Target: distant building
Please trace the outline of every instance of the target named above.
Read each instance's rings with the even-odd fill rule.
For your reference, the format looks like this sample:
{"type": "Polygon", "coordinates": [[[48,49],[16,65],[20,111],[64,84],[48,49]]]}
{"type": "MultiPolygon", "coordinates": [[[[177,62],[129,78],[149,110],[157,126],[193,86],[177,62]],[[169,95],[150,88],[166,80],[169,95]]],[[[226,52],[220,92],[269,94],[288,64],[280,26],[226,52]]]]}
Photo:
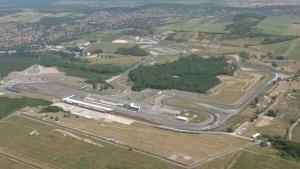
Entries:
{"type": "Polygon", "coordinates": [[[260,133],[256,133],[250,136],[252,137],[250,138],[257,139],[261,137],[261,134],[260,133]]]}
{"type": "Polygon", "coordinates": [[[178,116],[174,119],[181,121],[188,122],[189,119],[186,117],[180,116],[178,116]]]}
{"type": "Polygon", "coordinates": [[[130,103],[129,107],[131,110],[138,111],[141,109],[140,106],[135,105],[135,103],[131,102],[133,103],[130,103]]]}

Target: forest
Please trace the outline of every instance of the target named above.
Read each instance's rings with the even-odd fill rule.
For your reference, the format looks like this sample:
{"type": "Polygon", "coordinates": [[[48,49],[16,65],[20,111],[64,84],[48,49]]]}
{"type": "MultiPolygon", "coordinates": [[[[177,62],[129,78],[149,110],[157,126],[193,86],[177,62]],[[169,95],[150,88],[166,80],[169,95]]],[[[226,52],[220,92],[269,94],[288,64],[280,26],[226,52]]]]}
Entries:
{"type": "Polygon", "coordinates": [[[227,63],[226,57],[217,57],[203,58],[197,55],[192,55],[190,56],[181,58],[177,61],[169,63],[153,65],[154,66],[141,66],[137,69],[130,72],[129,76],[130,80],[134,82],[132,88],[133,90],[138,91],[142,90],[146,88],[150,88],[163,90],[168,89],[174,89],[194,92],[205,93],[206,91],[220,83],[216,76],[221,75],[232,75],[236,68],[232,65],[227,63]]]}

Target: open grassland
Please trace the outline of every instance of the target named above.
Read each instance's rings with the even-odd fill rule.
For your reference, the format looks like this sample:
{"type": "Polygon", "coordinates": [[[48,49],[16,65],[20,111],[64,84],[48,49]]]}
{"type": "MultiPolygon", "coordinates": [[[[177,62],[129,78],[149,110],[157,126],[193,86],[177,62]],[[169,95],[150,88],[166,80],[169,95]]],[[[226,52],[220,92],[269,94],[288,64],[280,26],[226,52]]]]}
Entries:
{"type": "Polygon", "coordinates": [[[288,58],[296,60],[300,60],[300,39],[296,39],[298,40],[294,40],[291,44],[289,48],[285,53],[285,54],[283,55],[288,56],[288,58]]]}
{"type": "Polygon", "coordinates": [[[202,98],[210,101],[223,103],[226,104],[232,104],[239,100],[242,96],[243,96],[263,78],[263,74],[245,72],[243,71],[236,71],[233,76],[219,76],[218,78],[220,79],[221,83],[217,86],[209,90],[209,94],[210,95],[201,97],[202,98]]]}
{"type": "Polygon", "coordinates": [[[0,168],[5,169],[36,169],[35,167],[31,167],[25,164],[20,163],[13,160],[11,160],[5,157],[2,157],[0,153],[0,168]]]}
{"type": "Polygon", "coordinates": [[[203,110],[201,109],[202,107],[193,103],[183,99],[184,98],[176,97],[171,97],[173,98],[168,98],[162,101],[163,103],[163,104],[176,107],[189,110],[195,110],[193,111],[199,110],[203,110]]]}
{"type": "Polygon", "coordinates": [[[289,49],[291,44],[292,44],[292,41],[285,41],[287,42],[282,42],[273,44],[269,44],[260,46],[260,48],[263,52],[267,53],[269,52],[275,55],[284,55],[288,49],[289,49]]]}
{"type": "Polygon", "coordinates": [[[168,31],[172,30],[181,31],[192,31],[211,32],[224,32],[225,29],[227,25],[229,25],[233,22],[229,19],[219,18],[172,18],[174,19],[169,19],[165,25],[156,29],[159,31],[168,31]]]}
{"type": "Polygon", "coordinates": [[[263,39],[263,38],[258,37],[252,38],[245,37],[247,38],[231,39],[222,39],[218,41],[220,44],[229,45],[237,46],[241,47],[245,47],[247,45],[257,45],[261,43],[263,39]]]}
{"type": "Polygon", "coordinates": [[[170,55],[163,56],[165,55],[159,55],[151,58],[151,61],[150,59],[145,62],[145,66],[146,65],[161,64],[171,62],[177,61],[179,58],[184,57],[182,54],[176,54],[178,55],[174,55],[168,56],[170,55]]]}
{"type": "Polygon", "coordinates": [[[294,88],[298,86],[299,89],[299,83],[297,82],[290,82],[288,83],[284,83],[284,85],[280,85],[278,91],[275,89],[276,90],[272,93],[281,93],[277,98],[278,100],[275,105],[272,109],[273,110],[277,111],[276,115],[275,117],[271,117],[263,116],[258,119],[253,123],[248,126],[246,130],[242,133],[243,135],[248,136],[257,132],[264,134],[266,134],[272,136],[280,136],[284,137],[287,136],[287,132],[295,120],[299,118],[300,116],[300,111],[299,113],[300,105],[300,101],[298,100],[293,99],[286,95],[286,91],[294,88]]]}
{"type": "Polygon", "coordinates": [[[294,129],[292,137],[292,141],[294,141],[300,143],[300,124],[298,124],[294,129]]]}
{"type": "Polygon", "coordinates": [[[220,131],[225,131],[229,128],[236,129],[245,123],[248,122],[251,117],[256,110],[253,107],[249,106],[240,113],[231,117],[223,123],[220,127],[215,130],[220,131]]]}
{"type": "Polygon", "coordinates": [[[92,51],[91,52],[99,49],[103,49],[105,51],[103,52],[111,53],[115,53],[119,48],[123,47],[130,48],[128,47],[132,47],[135,45],[133,44],[121,44],[117,43],[105,42],[99,42],[94,44],[88,48],[88,51],[92,51]]]}
{"type": "Polygon", "coordinates": [[[284,160],[274,154],[275,153],[273,149],[267,149],[261,148],[257,146],[252,146],[252,147],[236,152],[227,155],[210,162],[199,168],[200,169],[218,169],[222,168],[231,169],[281,169],[298,169],[300,168],[300,164],[295,163],[284,160]]]}
{"type": "Polygon", "coordinates": [[[74,41],[85,43],[87,41],[92,41],[101,42],[105,43],[106,42],[108,43],[121,37],[122,35],[122,31],[124,31],[123,29],[120,29],[116,30],[106,30],[93,32],[89,34],[83,35],[77,38],[78,40],[74,41]]]}
{"type": "Polygon", "coordinates": [[[85,168],[94,169],[120,169],[118,168],[127,169],[175,169],[180,168],[175,166],[127,149],[118,147],[102,142],[90,139],[80,135],[72,133],[36,122],[31,120],[20,117],[14,117],[0,122],[0,146],[5,153],[12,155],[16,158],[21,158],[34,163],[38,163],[49,167],[47,168],[76,169],[81,169],[85,168]],[[29,134],[35,130],[40,134],[29,134]]]}
{"type": "Polygon", "coordinates": [[[28,106],[33,106],[31,107],[38,106],[42,106],[49,105],[50,103],[50,102],[42,100],[37,99],[25,98],[16,98],[0,97],[0,119],[1,119],[14,112],[17,110],[21,109],[28,106]]]}
{"type": "Polygon", "coordinates": [[[256,27],[257,28],[264,33],[268,34],[281,35],[299,35],[299,30],[298,32],[300,25],[300,17],[298,16],[269,16],[259,23],[256,27]]]}
{"type": "Polygon", "coordinates": [[[59,124],[65,126],[72,128],[76,128],[78,130],[88,132],[108,139],[112,139],[125,145],[143,150],[167,158],[189,165],[193,164],[206,159],[211,156],[213,156],[240,146],[249,142],[243,139],[234,137],[229,135],[221,134],[188,134],[179,133],[163,130],[137,122],[130,125],[123,125],[123,124],[98,121],[72,116],[68,118],[63,118],[61,114],[53,114],[59,117],[59,124]]]}
{"type": "Polygon", "coordinates": [[[278,43],[262,45],[257,46],[260,50],[266,53],[270,53],[269,52],[275,55],[281,55],[286,57],[287,58],[295,60],[300,60],[300,39],[294,39],[296,40],[287,41],[278,43]]]}
{"type": "Polygon", "coordinates": [[[135,64],[141,60],[141,57],[134,56],[130,56],[114,55],[104,56],[106,55],[99,57],[88,58],[90,59],[88,59],[91,63],[96,64],[108,64],[115,65],[123,67],[129,67],[135,64]]]}
{"type": "Polygon", "coordinates": [[[173,37],[170,39],[172,40],[180,42],[187,42],[191,40],[194,36],[196,33],[197,32],[178,32],[176,33],[175,33],[173,37]]]}

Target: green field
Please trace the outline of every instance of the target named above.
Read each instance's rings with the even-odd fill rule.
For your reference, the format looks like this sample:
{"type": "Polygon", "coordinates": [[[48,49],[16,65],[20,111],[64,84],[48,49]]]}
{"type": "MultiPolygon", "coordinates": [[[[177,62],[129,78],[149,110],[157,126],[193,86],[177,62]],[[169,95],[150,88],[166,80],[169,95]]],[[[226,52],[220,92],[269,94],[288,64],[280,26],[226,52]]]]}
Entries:
{"type": "Polygon", "coordinates": [[[265,156],[261,154],[256,154],[256,152],[252,153],[252,152],[239,151],[239,152],[232,153],[230,154],[215,160],[208,163],[202,167],[198,168],[201,169],[219,169],[223,168],[230,169],[300,169],[300,164],[297,164],[280,159],[273,158],[268,156],[265,156]]]}
{"type": "Polygon", "coordinates": [[[293,41],[288,41],[284,42],[272,44],[264,45],[261,46],[261,50],[266,53],[270,52],[275,55],[284,55],[285,53],[289,48],[292,42],[293,41]]]}
{"type": "Polygon", "coordinates": [[[262,32],[267,34],[280,35],[297,35],[300,33],[296,31],[295,30],[296,28],[291,27],[289,28],[292,24],[299,24],[300,22],[300,17],[298,16],[269,16],[259,23],[256,27],[257,28],[262,32]]]}
{"type": "Polygon", "coordinates": [[[37,106],[42,106],[49,105],[50,103],[50,102],[42,100],[37,99],[25,98],[16,98],[0,97],[0,119],[1,119],[14,112],[25,107],[30,106],[34,107],[37,106]]]}
{"type": "Polygon", "coordinates": [[[194,123],[198,123],[202,122],[208,118],[203,114],[205,113],[191,111],[187,111],[185,112],[181,112],[180,116],[183,116],[188,118],[192,120],[189,122],[194,123]]]}
{"type": "Polygon", "coordinates": [[[176,18],[172,19],[169,19],[165,25],[157,28],[157,30],[162,31],[168,31],[172,30],[181,31],[192,31],[211,32],[224,32],[225,29],[227,25],[229,25],[233,22],[229,19],[219,18],[176,18]]]}
{"type": "Polygon", "coordinates": [[[300,40],[296,40],[291,46],[288,52],[287,51],[288,58],[296,60],[300,60],[300,40]]]}
{"type": "Polygon", "coordinates": [[[122,44],[107,42],[103,43],[105,42],[98,42],[100,43],[96,43],[89,47],[88,50],[89,51],[94,51],[98,49],[102,49],[106,52],[109,53],[113,53],[117,51],[120,47],[132,47],[135,45],[133,44],[122,44]]]}
{"type": "Polygon", "coordinates": [[[292,141],[294,141],[300,143],[300,124],[298,124],[294,129],[292,137],[292,141]]]}
{"type": "Polygon", "coordinates": [[[0,122],[0,147],[5,147],[6,152],[8,152],[19,158],[23,157],[30,161],[34,161],[64,169],[142,169],[178,169],[179,167],[174,166],[154,158],[133,151],[108,144],[103,142],[90,139],[80,135],[67,132],[67,134],[63,134],[64,130],[58,130],[54,127],[44,125],[40,123],[21,117],[13,117],[0,122]],[[39,131],[40,135],[29,135],[33,130],[39,131]]]}
{"type": "Polygon", "coordinates": [[[16,162],[12,160],[2,157],[0,157],[0,168],[5,169],[36,169],[35,167],[31,167],[25,164],[22,164],[18,162],[16,162]]]}
{"type": "Polygon", "coordinates": [[[193,37],[196,33],[197,32],[178,32],[174,34],[173,34],[170,40],[172,40],[180,42],[186,42],[192,39],[193,37]]]}
{"type": "Polygon", "coordinates": [[[60,17],[64,17],[64,16],[72,14],[71,12],[66,12],[48,13],[44,13],[40,12],[37,10],[24,10],[21,12],[15,13],[13,14],[0,17],[0,23],[16,22],[31,23],[40,21],[43,17],[51,17],[55,18],[60,17]]]}
{"type": "Polygon", "coordinates": [[[84,42],[89,41],[93,41],[105,43],[107,42],[108,43],[112,41],[121,37],[122,35],[122,31],[125,31],[121,29],[119,30],[105,30],[101,31],[93,32],[89,34],[84,35],[77,38],[79,41],[84,42]]]}
{"type": "Polygon", "coordinates": [[[27,68],[37,63],[39,58],[31,56],[26,57],[11,55],[0,55],[0,77],[6,76],[9,73],[13,71],[22,71],[27,68]]]}

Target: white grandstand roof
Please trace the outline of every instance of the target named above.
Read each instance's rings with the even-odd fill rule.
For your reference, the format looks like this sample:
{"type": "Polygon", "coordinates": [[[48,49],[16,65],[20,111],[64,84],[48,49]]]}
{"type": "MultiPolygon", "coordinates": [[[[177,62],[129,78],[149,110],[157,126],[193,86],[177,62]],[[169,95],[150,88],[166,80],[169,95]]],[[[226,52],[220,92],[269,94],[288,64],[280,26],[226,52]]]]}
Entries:
{"type": "Polygon", "coordinates": [[[90,103],[89,103],[82,101],[77,100],[69,98],[66,98],[62,99],[62,100],[69,103],[73,103],[87,107],[94,108],[94,109],[98,109],[106,111],[112,111],[113,109],[98,105],[90,103]]]}

